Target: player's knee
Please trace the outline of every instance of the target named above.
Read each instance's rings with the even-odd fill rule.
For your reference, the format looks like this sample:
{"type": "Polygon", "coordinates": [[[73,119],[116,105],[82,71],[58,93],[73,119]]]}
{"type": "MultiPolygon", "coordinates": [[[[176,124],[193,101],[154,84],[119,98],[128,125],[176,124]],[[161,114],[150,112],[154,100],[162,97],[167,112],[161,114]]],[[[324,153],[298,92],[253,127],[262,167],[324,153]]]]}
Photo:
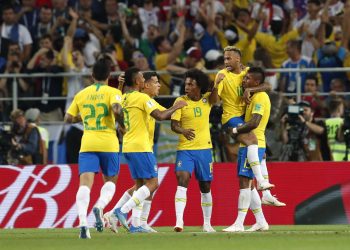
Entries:
{"type": "Polygon", "coordinates": [[[251,132],[250,132],[246,134],[242,134],[241,138],[240,136],[240,141],[246,145],[246,146],[255,145],[253,144],[258,144],[258,141],[256,136],[251,132]]]}
{"type": "Polygon", "coordinates": [[[210,191],[210,182],[199,182],[199,185],[201,193],[209,193],[210,191]]]}

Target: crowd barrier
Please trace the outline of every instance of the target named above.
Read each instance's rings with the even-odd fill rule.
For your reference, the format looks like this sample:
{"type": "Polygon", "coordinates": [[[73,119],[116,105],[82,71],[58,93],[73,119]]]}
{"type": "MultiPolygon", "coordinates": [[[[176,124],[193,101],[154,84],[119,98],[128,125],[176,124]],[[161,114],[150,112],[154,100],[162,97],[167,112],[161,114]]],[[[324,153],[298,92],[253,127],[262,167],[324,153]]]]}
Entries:
{"type": "MultiPolygon", "coordinates": [[[[269,224],[346,224],[350,222],[350,162],[309,162],[301,163],[287,162],[281,163],[275,162],[268,164],[271,182],[277,186],[272,193],[277,195],[280,200],[287,203],[287,206],[282,208],[263,206],[263,211],[269,224]]],[[[0,166],[0,176],[2,176],[0,184],[0,228],[49,228],[62,227],[69,228],[78,226],[78,221],[75,203],[75,197],[79,182],[77,165],[52,165],[38,166],[32,165],[30,166],[0,166]]],[[[219,163],[214,165],[214,179],[212,183],[213,206],[212,225],[229,225],[233,223],[237,214],[237,202],[239,191],[235,165],[228,163],[219,163]]],[[[176,181],[173,164],[159,164],[159,180],[160,186],[154,195],[149,223],[154,226],[174,226],[175,218],[174,197],[176,190],[176,181]]],[[[188,189],[187,205],[185,211],[184,221],[186,226],[200,226],[203,222],[200,201],[200,193],[197,183],[193,177],[188,189]]],[[[111,203],[104,211],[109,210],[133,183],[126,165],[122,165],[116,192],[111,203]]],[[[97,201],[102,182],[101,174],[97,174],[92,190],[89,211],[89,224],[93,226],[94,218],[91,209],[97,201]]],[[[254,217],[249,211],[246,222],[247,226],[254,223],[254,217]]]]}

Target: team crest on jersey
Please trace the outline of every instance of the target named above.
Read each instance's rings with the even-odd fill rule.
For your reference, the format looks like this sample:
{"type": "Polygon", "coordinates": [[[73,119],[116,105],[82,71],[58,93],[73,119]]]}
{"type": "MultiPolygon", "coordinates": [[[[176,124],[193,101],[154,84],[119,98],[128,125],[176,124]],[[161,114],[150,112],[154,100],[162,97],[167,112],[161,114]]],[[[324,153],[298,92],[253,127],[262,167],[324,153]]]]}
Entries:
{"type": "Polygon", "coordinates": [[[154,104],[150,99],[149,101],[146,102],[148,103],[146,103],[149,108],[151,108],[155,105],[154,104]]]}
{"type": "Polygon", "coordinates": [[[117,95],[115,97],[117,101],[121,102],[122,99],[121,96],[117,95]]]}
{"type": "Polygon", "coordinates": [[[181,167],[182,165],[182,161],[178,161],[177,164],[178,167],[181,167]]]}
{"type": "Polygon", "coordinates": [[[202,103],[207,103],[207,99],[205,98],[204,97],[202,101],[204,102],[202,103]]]}
{"type": "Polygon", "coordinates": [[[254,109],[256,110],[254,111],[260,111],[261,109],[261,104],[256,104],[254,109]]]}

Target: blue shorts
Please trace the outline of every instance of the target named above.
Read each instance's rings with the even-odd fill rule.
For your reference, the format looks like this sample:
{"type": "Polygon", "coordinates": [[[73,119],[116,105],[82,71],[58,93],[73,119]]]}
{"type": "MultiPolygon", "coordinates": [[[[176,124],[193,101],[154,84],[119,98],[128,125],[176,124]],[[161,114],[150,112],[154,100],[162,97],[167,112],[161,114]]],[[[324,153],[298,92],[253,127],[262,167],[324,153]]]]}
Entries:
{"type": "Polygon", "coordinates": [[[199,181],[212,181],[213,177],[213,172],[212,149],[205,149],[203,150],[181,150],[177,151],[176,160],[176,166],[175,171],[186,171],[192,174],[194,168],[196,178],[199,181]]]}
{"type": "Polygon", "coordinates": [[[243,116],[237,117],[233,117],[227,121],[224,125],[223,123],[223,128],[226,129],[228,127],[232,127],[232,128],[236,127],[245,123],[244,118],[245,118],[244,114],[243,116]]]}
{"type": "MultiPolygon", "coordinates": [[[[240,147],[238,153],[238,159],[237,168],[238,176],[243,176],[252,179],[254,178],[254,175],[252,170],[248,162],[247,161],[247,147],[240,147]]],[[[259,158],[260,164],[262,160],[266,150],[266,148],[259,148],[258,151],[259,158]]]]}
{"type": "Polygon", "coordinates": [[[119,174],[120,166],[119,157],[119,153],[115,152],[82,152],[80,153],[79,154],[79,174],[90,172],[98,173],[100,169],[101,168],[103,175],[108,176],[114,176],[119,174]]]}
{"type": "Polygon", "coordinates": [[[129,168],[131,174],[133,179],[148,179],[158,177],[158,169],[156,159],[153,153],[149,152],[136,152],[134,153],[124,153],[124,156],[127,161],[129,168]]]}

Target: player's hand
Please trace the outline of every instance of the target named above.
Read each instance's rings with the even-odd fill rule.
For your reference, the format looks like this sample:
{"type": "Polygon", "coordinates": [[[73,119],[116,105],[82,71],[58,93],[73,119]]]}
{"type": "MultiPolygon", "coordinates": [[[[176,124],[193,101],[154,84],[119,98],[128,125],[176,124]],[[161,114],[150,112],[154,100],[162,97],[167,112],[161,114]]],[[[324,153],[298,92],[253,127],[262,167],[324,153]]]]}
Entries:
{"type": "Polygon", "coordinates": [[[183,129],[185,130],[181,133],[184,135],[186,139],[190,141],[194,139],[195,137],[194,129],[183,129]]]}
{"type": "Polygon", "coordinates": [[[119,82],[118,87],[118,89],[122,91],[125,81],[125,74],[123,71],[118,77],[118,84],[119,82]]]}
{"type": "Polygon", "coordinates": [[[225,75],[221,73],[219,73],[215,81],[215,85],[218,85],[225,77],[225,75]]]}
{"type": "Polygon", "coordinates": [[[298,116],[301,122],[304,123],[306,122],[305,118],[301,115],[298,116]]]}
{"type": "Polygon", "coordinates": [[[248,88],[246,88],[243,95],[243,99],[246,104],[249,105],[251,101],[251,90],[248,88]]]}
{"type": "Polygon", "coordinates": [[[175,107],[178,109],[184,108],[183,107],[188,105],[185,101],[181,100],[179,101],[178,101],[174,104],[174,108],[175,107]]]}

